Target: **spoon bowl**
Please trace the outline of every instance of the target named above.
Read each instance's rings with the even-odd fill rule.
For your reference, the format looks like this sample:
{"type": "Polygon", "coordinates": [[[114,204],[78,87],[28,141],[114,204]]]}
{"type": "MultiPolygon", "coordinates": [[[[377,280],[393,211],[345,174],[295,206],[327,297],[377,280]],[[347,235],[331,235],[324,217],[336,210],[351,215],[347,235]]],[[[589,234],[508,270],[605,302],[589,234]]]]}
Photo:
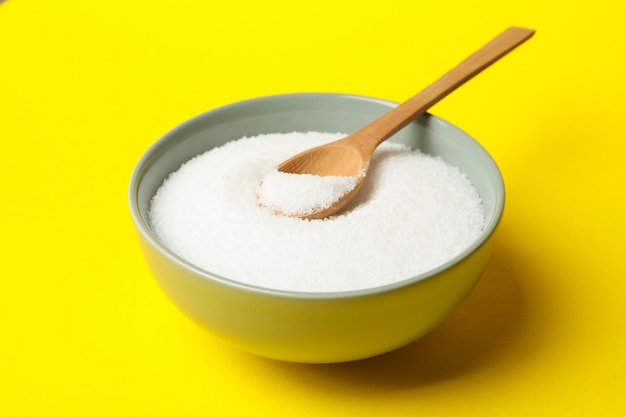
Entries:
{"type": "Polygon", "coordinates": [[[344,139],[327,144],[312,148],[285,161],[279,165],[278,171],[287,173],[312,174],[323,176],[347,176],[358,177],[370,162],[357,147],[353,146],[344,139]]]}
{"type": "Polygon", "coordinates": [[[328,217],[340,211],[349,203],[359,190],[365,177],[365,173],[369,166],[370,158],[365,158],[362,151],[351,143],[349,137],[310,149],[291,158],[280,164],[278,168],[279,172],[304,174],[309,173],[321,176],[343,176],[356,178],[356,185],[333,204],[327,207],[318,209],[302,214],[285,213],[274,210],[274,214],[305,218],[310,220],[321,219],[328,217]]]}
{"type": "Polygon", "coordinates": [[[497,36],[419,93],[367,125],[348,136],[339,140],[307,150],[292,157],[280,164],[277,168],[279,172],[294,174],[306,174],[324,176],[345,176],[356,177],[357,185],[329,206],[293,213],[274,212],[277,214],[308,219],[321,219],[332,215],[344,208],[357,193],[365,178],[373,152],[380,144],[411,122],[419,117],[440,100],[524,42],[534,34],[534,30],[518,27],[511,27],[497,36]]]}

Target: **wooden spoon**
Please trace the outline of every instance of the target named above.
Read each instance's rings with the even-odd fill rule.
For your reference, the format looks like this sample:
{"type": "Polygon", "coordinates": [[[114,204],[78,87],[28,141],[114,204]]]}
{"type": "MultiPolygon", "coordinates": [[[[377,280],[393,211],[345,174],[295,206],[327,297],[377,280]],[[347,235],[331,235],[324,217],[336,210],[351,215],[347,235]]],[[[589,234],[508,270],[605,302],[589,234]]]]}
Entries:
{"type": "Polygon", "coordinates": [[[338,201],[329,207],[302,214],[294,214],[289,216],[311,219],[321,219],[337,213],[354,197],[362,184],[373,153],[377,146],[409,123],[425,113],[428,109],[457,88],[528,39],[534,34],[534,30],[518,27],[510,27],[416,95],[399,105],[364,127],[344,138],[321,146],[315,147],[291,157],[278,166],[278,171],[286,173],[326,176],[349,176],[358,178],[356,187],[342,196],[338,201]]]}

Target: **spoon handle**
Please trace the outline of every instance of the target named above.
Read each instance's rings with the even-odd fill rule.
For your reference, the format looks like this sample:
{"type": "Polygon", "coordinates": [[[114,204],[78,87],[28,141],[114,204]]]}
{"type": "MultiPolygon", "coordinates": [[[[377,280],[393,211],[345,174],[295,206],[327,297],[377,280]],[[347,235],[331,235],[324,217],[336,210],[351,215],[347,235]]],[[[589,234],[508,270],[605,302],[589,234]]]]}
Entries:
{"type": "Polygon", "coordinates": [[[372,150],[409,123],[423,114],[431,107],[457,88],[514,49],[528,39],[534,34],[534,30],[518,27],[510,27],[464,60],[455,67],[417,94],[362,128],[354,135],[349,135],[361,140],[359,146],[364,150],[372,150]]]}

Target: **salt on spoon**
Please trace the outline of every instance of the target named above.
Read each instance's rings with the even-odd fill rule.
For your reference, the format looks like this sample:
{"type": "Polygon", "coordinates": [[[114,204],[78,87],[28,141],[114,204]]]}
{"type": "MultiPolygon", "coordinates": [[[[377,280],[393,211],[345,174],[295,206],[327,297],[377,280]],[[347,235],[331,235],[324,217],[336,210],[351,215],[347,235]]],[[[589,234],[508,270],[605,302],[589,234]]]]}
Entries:
{"type": "Polygon", "coordinates": [[[273,211],[288,216],[305,216],[312,211],[320,211],[326,209],[337,202],[341,197],[355,188],[359,177],[349,176],[325,176],[306,174],[295,174],[287,173],[276,170],[271,172],[262,179],[257,196],[259,204],[273,211]]]}
{"type": "MultiPolygon", "coordinates": [[[[271,201],[273,194],[264,188],[269,184],[274,184],[273,180],[261,182],[257,196],[260,204],[277,214],[308,219],[321,219],[333,215],[346,206],[359,190],[365,178],[372,154],[378,145],[424,113],[431,107],[453,91],[524,42],[534,34],[534,30],[520,27],[510,27],[416,95],[352,134],[336,141],[313,148],[298,154],[281,163],[276,170],[280,173],[291,174],[304,174],[323,177],[348,177],[353,179],[354,186],[345,188],[342,194],[332,193],[332,201],[320,204],[315,197],[285,204],[283,201],[271,201]]],[[[302,192],[312,191],[306,184],[310,184],[310,178],[302,176],[302,192]]],[[[279,181],[290,181],[290,190],[299,185],[293,183],[293,178],[287,177],[279,181]]]]}

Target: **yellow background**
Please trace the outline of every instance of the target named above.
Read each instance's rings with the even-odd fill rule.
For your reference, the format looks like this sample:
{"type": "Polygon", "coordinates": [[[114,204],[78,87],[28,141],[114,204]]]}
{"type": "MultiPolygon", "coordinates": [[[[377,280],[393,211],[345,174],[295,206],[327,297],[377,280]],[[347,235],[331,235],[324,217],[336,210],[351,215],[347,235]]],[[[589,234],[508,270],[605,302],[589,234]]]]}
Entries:
{"type": "Polygon", "coordinates": [[[0,416],[415,416],[621,416],[626,415],[625,180],[626,8],[621,2],[596,0],[548,1],[330,1],[151,1],[9,0],[0,3],[0,275],[0,416]],[[511,24],[536,28],[535,37],[431,110],[477,137],[499,163],[507,185],[507,203],[492,263],[474,293],[450,319],[427,336],[395,352],[361,362],[318,366],[275,362],[233,350],[184,318],[157,288],[140,255],[127,204],[128,179],[141,154],[163,133],[194,115],[234,101],[271,94],[314,91],[352,93],[402,101],[511,24]]]}

